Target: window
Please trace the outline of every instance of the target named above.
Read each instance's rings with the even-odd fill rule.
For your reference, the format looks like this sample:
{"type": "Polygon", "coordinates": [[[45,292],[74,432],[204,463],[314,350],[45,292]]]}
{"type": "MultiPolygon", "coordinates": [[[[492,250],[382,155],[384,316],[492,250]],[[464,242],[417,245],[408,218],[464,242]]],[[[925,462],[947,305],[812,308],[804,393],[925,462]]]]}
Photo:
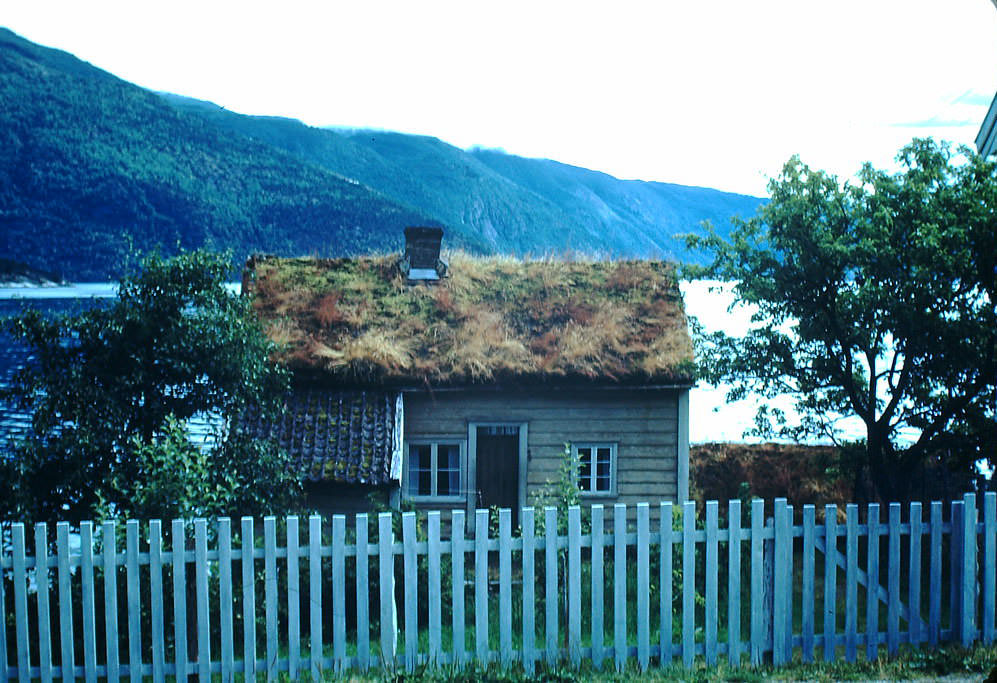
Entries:
{"type": "Polygon", "coordinates": [[[461,496],[461,476],[462,448],[459,442],[448,443],[438,442],[408,443],[407,476],[406,491],[408,496],[414,498],[456,498],[461,496]]]}
{"type": "Polygon", "coordinates": [[[578,475],[578,485],[583,495],[597,495],[610,496],[615,494],[615,483],[616,444],[597,444],[587,443],[574,445],[574,455],[579,466],[578,475]]]}

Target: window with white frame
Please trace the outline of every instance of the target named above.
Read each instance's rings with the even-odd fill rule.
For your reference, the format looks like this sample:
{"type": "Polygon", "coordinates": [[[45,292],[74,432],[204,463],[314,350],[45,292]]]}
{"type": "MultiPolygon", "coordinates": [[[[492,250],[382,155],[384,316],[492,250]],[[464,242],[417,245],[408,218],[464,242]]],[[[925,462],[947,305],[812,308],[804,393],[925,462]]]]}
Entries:
{"type": "Polygon", "coordinates": [[[575,459],[578,464],[578,487],[583,495],[602,495],[609,496],[614,495],[615,489],[616,467],[616,444],[610,443],[579,443],[573,445],[575,459]]]}
{"type": "Polygon", "coordinates": [[[407,443],[406,493],[409,498],[458,498],[461,494],[462,443],[458,442],[421,441],[407,443]]]}

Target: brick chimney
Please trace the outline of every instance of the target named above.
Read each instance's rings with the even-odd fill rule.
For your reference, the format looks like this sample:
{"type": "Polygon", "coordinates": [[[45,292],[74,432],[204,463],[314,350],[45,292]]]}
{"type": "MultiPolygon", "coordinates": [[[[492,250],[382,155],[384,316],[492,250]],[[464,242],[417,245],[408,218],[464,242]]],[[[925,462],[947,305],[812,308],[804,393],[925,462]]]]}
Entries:
{"type": "Polygon", "coordinates": [[[443,229],[438,227],[407,227],[404,232],[405,236],[405,251],[399,262],[400,269],[410,283],[421,281],[435,281],[446,276],[448,264],[440,258],[440,252],[443,233],[443,229]]]}

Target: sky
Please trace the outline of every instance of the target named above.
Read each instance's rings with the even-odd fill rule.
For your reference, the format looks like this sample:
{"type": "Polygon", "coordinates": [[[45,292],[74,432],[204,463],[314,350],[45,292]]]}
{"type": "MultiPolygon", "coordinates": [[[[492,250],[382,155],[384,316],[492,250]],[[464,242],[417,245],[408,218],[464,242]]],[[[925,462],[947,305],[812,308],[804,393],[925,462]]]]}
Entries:
{"type": "Polygon", "coordinates": [[[971,145],[997,88],[997,6],[990,0],[703,1],[670,2],[503,0],[499,2],[267,1],[174,0],[170,2],[13,0],[0,8],[0,24],[35,42],[62,49],[139,86],[209,100],[240,113],[293,117],[316,126],[370,127],[435,136],[460,147],[485,146],[528,157],[544,157],[629,178],[699,185],[760,196],[791,154],[846,179],[866,161],[888,169],[898,149],[913,137],[931,137],[971,145]]]}

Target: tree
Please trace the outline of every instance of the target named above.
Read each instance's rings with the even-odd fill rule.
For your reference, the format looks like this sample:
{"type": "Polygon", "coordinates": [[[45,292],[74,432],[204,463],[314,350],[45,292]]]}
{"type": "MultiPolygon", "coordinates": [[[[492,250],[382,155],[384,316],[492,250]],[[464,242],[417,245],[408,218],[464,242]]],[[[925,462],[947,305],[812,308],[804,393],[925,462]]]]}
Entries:
{"type": "Polygon", "coordinates": [[[839,183],[836,177],[811,169],[794,156],[769,185],[771,199],[751,220],[737,220],[728,240],[709,228],[704,238],[689,238],[690,245],[713,250],[713,262],[694,274],[732,281],[738,301],[756,307],[753,330],[739,339],[720,333],[699,336],[700,376],[712,383],[731,382],[731,400],[753,391],[770,398],[782,394],[791,396],[802,419],[795,423],[777,410],[760,410],[755,433],[797,438],[824,437],[842,441],[836,422],[843,416],[859,416],[865,428],[865,439],[854,445],[879,497],[889,500],[908,500],[916,477],[931,459],[968,473],[978,459],[993,456],[997,435],[995,427],[995,340],[997,333],[995,266],[997,223],[997,165],[962,147],[958,152],[929,140],[916,140],[898,153],[899,172],[889,173],[865,164],[854,182],[839,183]]]}
{"type": "Polygon", "coordinates": [[[103,515],[164,518],[232,514],[258,514],[287,509],[302,486],[287,459],[271,444],[252,442],[224,428],[248,403],[272,411],[286,387],[286,374],[269,359],[274,350],[246,301],[225,288],[231,264],[227,255],[193,252],[166,259],[154,254],[144,259],[139,270],[121,280],[117,298],[111,305],[49,320],[33,310],[5,320],[2,327],[31,349],[33,360],[21,370],[6,394],[32,415],[32,427],[27,439],[7,447],[12,451],[1,460],[5,518],[34,521],[80,520],[103,515]],[[209,449],[193,444],[184,426],[195,415],[218,424],[215,442],[209,449]]]}

